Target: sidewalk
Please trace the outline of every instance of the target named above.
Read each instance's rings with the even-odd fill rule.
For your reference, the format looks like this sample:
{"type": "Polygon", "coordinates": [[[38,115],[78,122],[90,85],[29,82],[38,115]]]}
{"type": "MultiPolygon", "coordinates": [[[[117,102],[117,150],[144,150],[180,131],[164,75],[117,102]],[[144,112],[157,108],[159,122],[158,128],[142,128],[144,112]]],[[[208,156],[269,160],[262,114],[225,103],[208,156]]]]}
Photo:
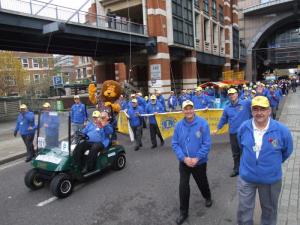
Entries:
{"type": "Polygon", "coordinates": [[[282,191],[279,199],[278,216],[278,225],[300,225],[300,214],[299,185],[300,175],[299,171],[300,167],[300,109],[300,92],[299,87],[295,93],[290,92],[287,99],[281,115],[280,117],[280,121],[288,126],[292,133],[294,146],[294,151],[291,156],[283,165],[283,170],[282,191]]]}

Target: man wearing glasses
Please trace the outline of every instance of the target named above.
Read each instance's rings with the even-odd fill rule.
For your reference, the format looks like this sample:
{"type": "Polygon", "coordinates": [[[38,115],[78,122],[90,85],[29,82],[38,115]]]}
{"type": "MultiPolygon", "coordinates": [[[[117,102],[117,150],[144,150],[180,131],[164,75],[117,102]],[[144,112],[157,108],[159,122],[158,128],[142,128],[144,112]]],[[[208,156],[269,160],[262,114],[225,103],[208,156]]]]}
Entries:
{"type": "Polygon", "coordinates": [[[209,150],[210,152],[211,144],[210,129],[207,121],[199,116],[195,115],[193,102],[189,100],[183,101],[182,107],[184,115],[184,118],[176,124],[172,140],[172,147],[179,161],[180,183],[179,187],[180,207],[180,212],[179,216],[176,220],[176,224],[182,224],[188,216],[189,205],[190,189],[189,183],[190,175],[192,174],[202,195],[205,199],[205,206],[211,208],[212,204],[211,194],[206,172],[209,150]]]}
{"type": "Polygon", "coordinates": [[[238,183],[238,193],[239,197],[237,218],[238,220],[238,225],[253,225],[253,213],[255,205],[255,199],[256,191],[258,190],[261,208],[262,209],[261,222],[262,225],[276,225],[278,200],[281,189],[282,170],[281,165],[291,154],[293,150],[293,143],[291,134],[288,128],[279,122],[270,118],[272,111],[270,104],[267,98],[262,96],[253,97],[251,106],[253,119],[248,120],[243,123],[239,129],[237,136],[239,145],[241,146],[242,154],[240,164],[238,183]]]}

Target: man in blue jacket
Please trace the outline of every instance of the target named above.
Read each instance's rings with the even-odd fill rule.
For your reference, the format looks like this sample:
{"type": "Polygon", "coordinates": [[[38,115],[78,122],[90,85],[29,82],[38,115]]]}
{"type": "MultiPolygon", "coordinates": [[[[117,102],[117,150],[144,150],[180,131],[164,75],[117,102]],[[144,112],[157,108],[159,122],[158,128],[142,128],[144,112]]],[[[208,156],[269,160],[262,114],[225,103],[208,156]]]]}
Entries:
{"type": "Polygon", "coordinates": [[[239,169],[241,150],[237,141],[237,132],[240,125],[245,121],[251,118],[251,100],[240,100],[238,97],[237,89],[231,88],[228,90],[228,94],[230,101],[230,105],[225,106],[224,110],[217,127],[217,130],[212,133],[216,134],[224,125],[228,123],[229,125],[230,141],[234,165],[232,173],[231,172],[230,177],[234,177],[238,175],[239,169]]]}
{"type": "Polygon", "coordinates": [[[141,106],[138,106],[138,102],[137,99],[133,99],[131,100],[132,104],[132,107],[128,109],[128,110],[129,122],[133,132],[136,145],[134,149],[136,151],[138,151],[141,146],[142,148],[142,143],[141,139],[142,137],[143,119],[141,115],[142,114],[145,112],[141,106]]]}
{"type": "Polygon", "coordinates": [[[201,87],[197,87],[196,90],[196,94],[192,97],[191,101],[193,102],[195,110],[196,109],[203,109],[208,108],[210,101],[211,101],[208,96],[207,96],[202,92],[202,88],[201,87]]]}
{"type": "Polygon", "coordinates": [[[27,152],[27,156],[25,162],[27,162],[31,161],[35,154],[34,149],[33,142],[35,134],[36,127],[35,122],[34,113],[29,111],[28,110],[26,105],[21,103],[20,108],[20,112],[17,118],[16,125],[14,132],[14,137],[16,137],[18,132],[19,132],[21,136],[26,147],[27,152]]]}
{"type": "Polygon", "coordinates": [[[243,153],[241,157],[240,170],[239,168],[240,176],[238,180],[238,192],[239,198],[237,220],[238,218],[238,225],[253,225],[253,214],[255,203],[255,199],[256,191],[258,190],[261,208],[262,209],[261,222],[262,225],[276,225],[278,200],[281,189],[282,170],[281,165],[291,154],[293,150],[293,142],[291,133],[287,127],[277,121],[270,118],[272,111],[268,99],[264,96],[258,96],[252,99],[252,114],[253,118],[244,122],[239,129],[237,136],[243,153]]]}
{"type": "Polygon", "coordinates": [[[170,91],[170,95],[168,99],[168,107],[170,112],[176,111],[176,109],[178,102],[176,95],[175,96],[174,91],[170,91]]]}
{"type": "Polygon", "coordinates": [[[77,131],[81,131],[86,123],[88,116],[86,107],[82,102],[81,104],[80,97],[77,95],[75,95],[74,98],[74,103],[71,108],[71,119],[73,131],[74,133],[77,131]]]}
{"type": "Polygon", "coordinates": [[[97,159],[97,155],[99,151],[102,152],[106,150],[111,143],[111,136],[113,132],[113,128],[109,121],[109,117],[108,113],[104,111],[100,113],[99,111],[94,111],[92,115],[93,121],[89,122],[86,127],[81,131],[88,136],[88,140],[86,140],[77,145],[74,151],[74,164],[78,166],[80,170],[83,169],[82,173],[88,172],[94,170],[96,165],[97,159]],[[89,150],[89,154],[88,154],[86,163],[88,168],[83,168],[83,156],[86,150],[89,150]]]}
{"type": "MultiPolygon", "coordinates": [[[[152,146],[151,148],[156,148],[157,146],[156,134],[160,139],[161,143],[161,146],[164,145],[164,141],[158,126],[154,115],[150,115],[152,116],[149,116],[149,123],[151,140],[152,146]]],[[[146,113],[149,114],[154,114],[164,112],[164,107],[158,102],[156,97],[155,95],[151,95],[150,99],[150,103],[147,104],[146,109],[146,113]]]]}
{"type": "Polygon", "coordinates": [[[180,214],[176,221],[177,224],[182,224],[188,216],[190,191],[189,183],[190,175],[192,174],[202,195],[205,199],[205,206],[209,208],[212,204],[211,194],[206,172],[209,150],[210,152],[211,144],[210,129],[207,121],[199,116],[195,115],[193,102],[187,100],[183,103],[182,107],[185,118],[180,121],[176,124],[172,140],[172,147],[179,161],[180,183],[179,187],[180,205],[180,214]]]}
{"type": "Polygon", "coordinates": [[[43,105],[43,111],[41,115],[40,122],[40,127],[44,127],[44,133],[46,140],[46,145],[51,148],[52,147],[58,147],[59,145],[59,126],[60,124],[59,117],[58,113],[53,111],[51,113],[50,109],[51,107],[50,103],[46,102],[43,105]]]}

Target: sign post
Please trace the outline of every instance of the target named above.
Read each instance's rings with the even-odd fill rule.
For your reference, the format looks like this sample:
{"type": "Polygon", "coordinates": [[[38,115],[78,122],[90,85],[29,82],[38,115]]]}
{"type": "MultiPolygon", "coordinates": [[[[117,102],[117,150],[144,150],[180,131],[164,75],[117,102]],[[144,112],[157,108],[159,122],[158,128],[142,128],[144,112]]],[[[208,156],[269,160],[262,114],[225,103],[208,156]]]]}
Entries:
{"type": "Polygon", "coordinates": [[[150,65],[150,73],[151,77],[152,87],[162,87],[161,74],[161,64],[152,64],[154,65],[150,65]]]}

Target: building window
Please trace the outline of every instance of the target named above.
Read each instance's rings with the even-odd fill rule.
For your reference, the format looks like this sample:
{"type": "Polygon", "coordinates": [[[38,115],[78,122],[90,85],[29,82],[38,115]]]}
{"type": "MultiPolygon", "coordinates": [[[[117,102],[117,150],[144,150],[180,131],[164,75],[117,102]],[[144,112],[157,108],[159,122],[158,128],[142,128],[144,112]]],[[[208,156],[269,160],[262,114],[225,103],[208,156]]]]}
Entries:
{"type": "Polygon", "coordinates": [[[87,77],[87,73],[86,68],[83,68],[83,78],[86,78],[87,77]]]}
{"type": "Polygon", "coordinates": [[[14,76],[8,75],[6,76],[5,77],[5,84],[8,86],[15,86],[16,85],[16,81],[14,76]]]}
{"type": "Polygon", "coordinates": [[[30,75],[24,77],[24,82],[25,84],[29,84],[30,82],[30,75]]]}
{"type": "Polygon", "coordinates": [[[28,60],[27,58],[23,58],[22,60],[22,64],[23,68],[28,68],[29,67],[28,60]]]}
{"type": "Polygon", "coordinates": [[[216,18],[217,16],[216,0],[212,0],[212,17],[216,18]]]}
{"type": "Polygon", "coordinates": [[[47,58],[43,58],[42,60],[42,64],[43,68],[48,68],[48,59],[47,58]]]}
{"type": "Polygon", "coordinates": [[[238,59],[239,57],[239,30],[233,27],[232,30],[233,33],[232,34],[233,38],[232,36],[233,44],[233,58],[238,59]]]}
{"type": "Polygon", "coordinates": [[[209,14],[209,0],[203,0],[203,11],[207,14],[209,14]]]}
{"type": "Polygon", "coordinates": [[[205,18],[204,21],[204,39],[206,42],[210,42],[210,20],[205,18]]]}
{"type": "Polygon", "coordinates": [[[33,58],[33,68],[39,68],[39,60],[37,58],[33,58]]]}
{"type": "Polygon", "coordinates": [[[39,83],[40,81],[40,74],[35,74],[33,75],[34,77],[34,81],[35,83],[39,83]]]}
{"type": "Polygon", "coordinates": [[[194,39],[193,18],[193,1],[191,0],[172,0],[173,26],[173,30],[174,42],[180,44],[193,47],[194,45],[194,39]]]}
{"type": "Polygon", "coordinates": [[[35,90],[35,95],[37,98],[41,97],[42,93],[41,90],[35,90]]]}
{"type": "Polygon", "coordinates": [[[218,31],[217,28],[218,30],[217,24],[213,23],[213,43],[214,45],[218,45],[218,31]]]}
{"type": "Polygon", "coordinates": [[[81,77],[81,73],[80,69],[77,69],[77,79],[80,79],[81,77]]]}
{"type": "Polygon", "coordinates": [[[200,15],[196,13],[195,14],[195,38],[198,39],[199,39],[201,34],[200,27],[200,15]]]}
{"type": "Polygon", "coordinates": [[[222,25],[224,22],[224,15],[223,8],[220,4],[219,9],[219,21],[222,25]]]}

